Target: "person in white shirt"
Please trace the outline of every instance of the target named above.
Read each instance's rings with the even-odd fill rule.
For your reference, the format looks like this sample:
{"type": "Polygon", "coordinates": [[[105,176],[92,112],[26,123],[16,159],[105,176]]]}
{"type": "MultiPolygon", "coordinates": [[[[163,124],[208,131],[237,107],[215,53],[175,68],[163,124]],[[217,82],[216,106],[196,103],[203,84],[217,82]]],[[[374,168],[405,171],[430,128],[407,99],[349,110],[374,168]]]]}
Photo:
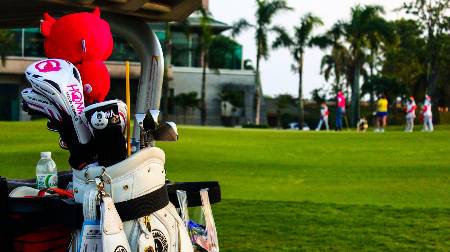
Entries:
{"type": "Polygon", "coordinates": [[[427,95],[426,94],[422,112],[423,114],[423,130],[421,131],[427,131],[432,132],[434,129],[432,119],[432,113],[431,106],[432,108],[431,101],[431,97],[427,95]]]}
{"type": "Polygon", "coordinates": [[[414,127],[414,120],[416,116],[415,111],[417,107],[413,96],[411,96],[408,100],[406,104],[405,113],[406,111],[406,125],[405,132],[412,132],[414,127]]]}
{"type": "Polygon", "coordinates": [[[321,117],[319,123],[316,129],[316,131],[320,131],[323,123],[324,124],[325,124],[326,129],[328,132],[329,128],[328,119],[329,113],[328,108],[325,102],[324,101],[321,105],[321,111],[320,109],[321,117]]]}

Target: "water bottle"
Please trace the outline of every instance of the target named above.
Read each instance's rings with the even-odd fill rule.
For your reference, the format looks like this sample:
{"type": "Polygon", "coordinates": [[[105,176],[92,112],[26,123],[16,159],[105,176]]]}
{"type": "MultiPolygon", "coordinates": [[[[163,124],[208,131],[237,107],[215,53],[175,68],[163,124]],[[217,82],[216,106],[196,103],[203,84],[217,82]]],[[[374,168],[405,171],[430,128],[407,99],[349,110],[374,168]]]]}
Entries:
{"type": "Polygon", "coordinates": [[[56,165],[55,163],[51,158],[51,152],[41,152],[41,158],[37,164],[36,169],[36,186],[39,190],[48,188],[57,187],[58,182],[58,178],[56,165]]]}

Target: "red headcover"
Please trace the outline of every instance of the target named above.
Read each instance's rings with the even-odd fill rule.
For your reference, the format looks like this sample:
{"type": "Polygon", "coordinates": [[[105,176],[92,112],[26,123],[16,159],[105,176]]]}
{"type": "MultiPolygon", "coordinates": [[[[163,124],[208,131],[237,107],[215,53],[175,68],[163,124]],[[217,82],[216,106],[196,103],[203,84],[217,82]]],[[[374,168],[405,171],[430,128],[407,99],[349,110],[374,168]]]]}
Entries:
{"type": "Polygon", "coordinates": [[[44,44],[45,53],[48,58],[57,58],[66,60],[76,65],[79,67],[81,63],[83,69],[78,69],[80,70],[82,82],[89,84],[89,87],[85,87],[85,90],[91,90],[91,92],[85,92],[86,102],[90,103],[94,101],[103,101],[109,91],[110,81],[109,74],[103,62],[111,55],[113,47],[113,40],[109,25],[107,22],[100,18],[100,12],[97,7],[92,13],[84,12],[71,14],[55,19],[45,12],[41,24],[41,32],[45,39],[44,44]]]}

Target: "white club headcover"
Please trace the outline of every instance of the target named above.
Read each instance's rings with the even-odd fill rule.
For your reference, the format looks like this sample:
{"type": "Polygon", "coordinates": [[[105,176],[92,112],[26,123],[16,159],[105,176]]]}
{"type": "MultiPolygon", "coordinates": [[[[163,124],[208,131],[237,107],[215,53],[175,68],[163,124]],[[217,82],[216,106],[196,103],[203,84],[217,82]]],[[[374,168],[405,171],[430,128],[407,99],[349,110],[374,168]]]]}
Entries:
{"type": "Polygon", "coordinates": [[[112,120],[119,120],[122,131],[123,134],[126,128],[127,116],[127,105],[123,101],[119,100],[111,100],[93,104],[85,108],[81,115],[81,119],[83,120],[84,124],[88,126],[93,135],[95,129],[102,129],[106,127],[108,123],[112,120]],[[98,113],[102,113],[101,116],[97,116],[98,113]]]}
{"type": "Polygon", "coordinates": [[[117,211],[114,205],[114,203],[111,197],[103,197],[101,207],[101,215],[100,224],[102,232],[102,241],[103,251],[120,252],[127,252],[131,251],[130,246],[128,242],[126,234],[125,235],[123,224],[117,211]]]}
{"type": "MultiPolygon", "coordinates": [[[[14,189],[10,192],[9,197],[14,198],[35,197],[37,197],[39,192],[39,190],[31,187],[25,186],[21,186],[14,189]]],[[[50,195],[47,193],[45,193],[45,195],[50,195]]]]}
{"type": "Polygon", "coordinates": [[[49,99],[48,99],[42,95],[36,92],[31,88],[25,88],[21,93],[22,98],[27,107],[32,110],[37,111],[45,115],[50,119],[52,119],[56,121],[62,121],[62,118],[60,113],[58,109],[51,103],[49,99]]]}
{"type": "Polygon", "coordinates": [[[34,90],[48,98],[53,103],[64,113],[64,112],[71,116],[73,123],[79,142],[83,144],[88,143],[91,137],[90,133],[86,126],[81,121],[79,114],[85,109],[82,83],[79,72],[75,66],[69,62],[59,59],[46,59],[34,63],[27,67],[25,74],[27,79],[31,84],[34,90]]]}

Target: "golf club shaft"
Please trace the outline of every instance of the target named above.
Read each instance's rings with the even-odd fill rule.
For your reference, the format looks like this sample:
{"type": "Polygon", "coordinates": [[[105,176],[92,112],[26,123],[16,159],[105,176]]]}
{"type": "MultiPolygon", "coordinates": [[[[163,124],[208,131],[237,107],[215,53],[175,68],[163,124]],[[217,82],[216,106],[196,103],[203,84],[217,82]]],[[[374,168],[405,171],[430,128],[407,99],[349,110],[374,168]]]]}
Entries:
{"type": "Polygon", "coordinates": [[[127,134],[127,155],[130,156],[131,154],[131,135],[130,122],[131,114],[130,110],[131,110],[130,106],[131,102],[130,99],[130,83],[129,76],[130,68],[129,61],[127,61],[125,62],[126,70],[126,95],[127,115],[127,120],[126,124],[127,134]]]}

